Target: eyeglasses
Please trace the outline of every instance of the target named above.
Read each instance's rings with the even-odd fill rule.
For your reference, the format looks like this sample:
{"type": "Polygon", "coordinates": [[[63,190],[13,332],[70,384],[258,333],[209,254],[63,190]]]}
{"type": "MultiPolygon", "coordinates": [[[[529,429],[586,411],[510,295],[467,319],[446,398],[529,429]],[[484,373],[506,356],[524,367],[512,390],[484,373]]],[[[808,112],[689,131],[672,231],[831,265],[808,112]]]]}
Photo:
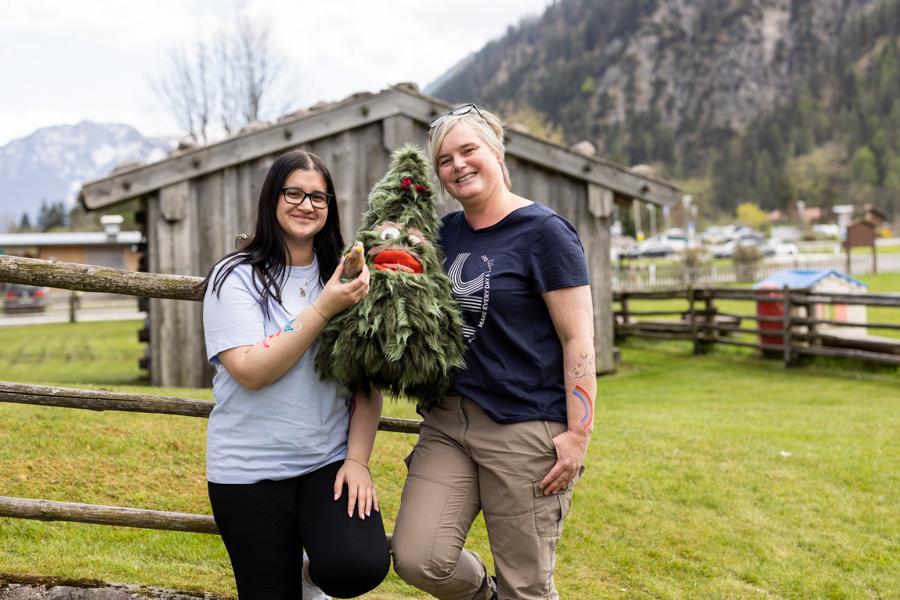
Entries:
{"type": "Polygon", "coordinates": [[[327,207],[333,198],[333,196],[324,192],[318,191],[309,193],[297,187],[288,187],[281,190],[286,202],[293,205],[300,206],[308,198],[312,207],[318,209],[322,209],[327,207]]]}
{"type": "Polygon", "coordinates": [[[447,118],[453,116],[459,116],[467,114],[474,110],[482,119],[487,121],[475,103],[468,103],[457,107],[442,115],[437,116],[429,122],[429,130],[432,130],[447,118]]]}

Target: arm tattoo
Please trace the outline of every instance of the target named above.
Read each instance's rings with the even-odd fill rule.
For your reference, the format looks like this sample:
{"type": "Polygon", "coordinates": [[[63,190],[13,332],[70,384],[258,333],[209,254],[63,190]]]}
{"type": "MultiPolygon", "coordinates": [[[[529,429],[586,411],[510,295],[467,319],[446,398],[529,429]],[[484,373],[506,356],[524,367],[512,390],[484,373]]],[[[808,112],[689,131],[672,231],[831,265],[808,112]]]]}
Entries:
{"type": "Polygon", "coordinates": [[[595,376],[596,372],[594,368],[594,357],[593,353],[580,353],[578,359],[574,368],[572,369],[571,374],[574,378],[581,378],[591,376],[595,376]]]}
{"type": "Polygon", "coordinates": [[[584,415],[580,422],[583,428],[587,430],[591,427],[593,416],[593,401],[587,391],[580,386],[576,385],[572,390],[572,394],[581,401],[584,411],[584,415]]]}
{"type": "MultiPolygon", "coordinates": [[[[265,349],[271,348],[270,347],[269,341],[279,336],[283,333],[288,333],[298,331],[302,329],[302,324],[295,319],[290,321],[280,330],[266,337],[255,345],[261,345],[265,349]]],[[[246,351],[249,352],[250,348],[246,351]]]]}

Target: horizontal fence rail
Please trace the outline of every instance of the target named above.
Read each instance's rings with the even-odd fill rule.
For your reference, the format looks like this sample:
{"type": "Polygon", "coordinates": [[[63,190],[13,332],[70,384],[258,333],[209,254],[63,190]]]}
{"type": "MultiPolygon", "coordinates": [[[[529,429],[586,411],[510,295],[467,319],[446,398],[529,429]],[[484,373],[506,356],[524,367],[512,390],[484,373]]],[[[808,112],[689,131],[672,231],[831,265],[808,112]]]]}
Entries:
{"type": "MultiPolygon", "coordinates": [[[[91,390],[30,385],[0,381],[0,402],[4,402],[91,410],[96,411],[121,411],[199,417],[207,418],[214,407],[214,402],[175,397],[145,395],[97,390],[91,390]]],[[[379,430],[383,431],[405,433],[419,433],[419,420],[382,417],[379,423],[379,430]]]]}
{"type": "Polygon", "coordinates": [[[612,286],[615,291],[635,291],[661,288],[712,287],[743,282],[752,282],[769,276],[784,269],[836,269],[856,276],[879,272],[900,272],[900,253],[880,253],[877,258],[877,272],[870,254],[852,254],[849,264],[845,255],[803,254],[765,259],[757,263],[741,264],[703,264],[691,266],[676,262],[657,264],[626,259],[613,262],[612,286]]]}
{"type": "MultiPolygon", "coordinates": [[[[0,255],[0,282],[40,286],[90,292],[103,292],[151,298],[198,301],[204,298],[199,286],[201,277],[135,272],[97,266],[0,255]]],[[[0,496],[0,517],[72,522],[212,534],[218,533],[213,516],[122,507],[0,496]]],[[[215,406],[213,402],[185,398],[0,382],[0,402],[101,411],[122,411],[207,418],[215,406]]],[[[419,420],[381,417],[377,428],[381,431],[416,434],[420,426],[419,420]]]]}
{"type": "Polygon", "coordinates": [[[693,341],[695,353],[699,354],[712,345],[721,344],[753,348],[771,354],[781,354],[786,367],[792,365],[798,355],[841,357],[900,366],[900,339],[854,334],[840,335],[840,332],[864,329],[900,330],[900,319],[895,323],[868,321],[853,322],[813,316],[818,305],[867,306],[900,308],[900,294],[859,294],[815,292],[803,289],[684,288],[680,289],[614,292],[613,298],[621,307],[614,312],[616,337],[632,336],[693,341]],[[716,300],[742,300],[755,302],[759,308],[774,305],[781,315],[749,314],[721,311],[715,305],[716,300]],[[688,304],[684,310],[674,310],[668,305],[658,310],[646,310],[646,301],[682,300],[688,304]],[[732,334],[752,334],[758,336],[758,342],[732,338],[732,334]],[[645,301],[640,310],[632,310],[630,302],[645,301]],[[741,326],[744,319],[755,323],[754,327],[741,326]],[[663,317],[655,320],[646,317],[663,317]]]}
{"type": "Polygon", "coordinates": [[[198,285],[203,278],[190,276],[135,272],[98,266],[9,256],[0,256],[0,281],[5,282],[91,292],[102,292],[144,297],[168,299],[201,301],[203,295],[198,285]]]}
{"type": "Polygon", "coordinates": [[[217,534],[218,530],[212,516],[110,506],[0,496],[0,516],[51,521],[65,521],[83,523],[199,533],[217,534]]]}

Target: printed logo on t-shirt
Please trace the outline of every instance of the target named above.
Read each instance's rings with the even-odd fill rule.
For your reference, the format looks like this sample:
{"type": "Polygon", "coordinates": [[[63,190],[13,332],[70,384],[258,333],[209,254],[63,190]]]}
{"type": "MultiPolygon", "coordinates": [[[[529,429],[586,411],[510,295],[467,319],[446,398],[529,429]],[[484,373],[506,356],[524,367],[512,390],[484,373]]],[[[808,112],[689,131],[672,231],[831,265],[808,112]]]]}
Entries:
{"type": "Polygon", "coordinates": [[[463,335],[467,344],[471,344],[477,336],[478,331],[486,321],[490,296],[490,277],[494,261],[486,256],[481,256],[479,261],[473,260],[469,262],[470,253],[459,253],[447,272],[452,284],[452,291],[460,306],[463,319],[463,335]]]}

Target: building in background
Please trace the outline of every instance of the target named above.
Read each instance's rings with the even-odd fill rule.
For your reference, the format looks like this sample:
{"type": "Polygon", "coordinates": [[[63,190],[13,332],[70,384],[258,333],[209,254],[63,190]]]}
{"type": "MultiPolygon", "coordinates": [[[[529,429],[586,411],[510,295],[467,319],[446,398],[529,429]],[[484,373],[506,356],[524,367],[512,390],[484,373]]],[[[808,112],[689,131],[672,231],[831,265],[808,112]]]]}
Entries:
{"type": "MultiPolygon", "coordinates": [[[[332,104],[321,104],[210,145],[176,152],[163,160],[84,184],[79,200],[87,210],[106,209],[122,202],[140,198],[143,207],[138,214],[147,240],[141,271],[202,276],[225,254],[234,249],[235,235],[252,232],[259,188],[268,169],[278,155],[294,148],[305,148],[321,156],[332,172],[340,206],[343,237],[352,240],[362,220],[370,189],[388,168],[391,152],[409,142],[425,147],[428,122],[449,109],[446,102],[420,94],[414,85],[401,84],[376,94],[359,93],[332,104]]],[[[507,132],[507,156],[514,192],[548,205],[572,223],[579,232],[588,258],[594,301],[596,364],[598,372],[613,371],[613,349],[610,232],[614,202],[637,200],[661,206],[675,206],[682,194],[670,183],[512,129],[507,132]]],[[[209,384],[213,372],[205,359],[200,303],[152,298],[148,304],[149,318],[141,337],[150,343],[143,365],[149,368],[153,384],[172,387],[197,387],[209,384]]],[[[459,208],[455,201],[445,201],[437,206],[440,213],[459,208]]]]}
{"type": "Polygon", "coordinates": [[[15,256],[102,266],[133,271],[138,270],[143,240],[141,231],[121,231],[122,216],[117,215],[106,215],[100,218],[104,231],[98,232],[0,233],[0,253],[15,256]]]}

